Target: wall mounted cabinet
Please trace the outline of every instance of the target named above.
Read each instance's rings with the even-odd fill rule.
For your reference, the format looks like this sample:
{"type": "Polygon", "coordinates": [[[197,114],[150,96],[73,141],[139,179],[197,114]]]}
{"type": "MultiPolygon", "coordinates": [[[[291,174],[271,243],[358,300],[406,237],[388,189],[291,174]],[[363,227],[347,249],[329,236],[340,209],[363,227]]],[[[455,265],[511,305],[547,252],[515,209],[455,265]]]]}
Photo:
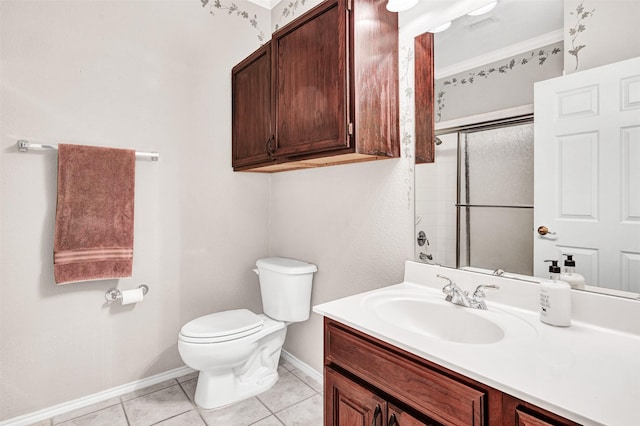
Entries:
{"type": "Polygon", "coordinates": [[[556,425],[577,426],[573,422],[414,355],[325,317],[325,340],[324,344],[325,368],[325,426],[349,426],[357,424],[384,426],[451,425],[532,426],[556,425]]]}
{"type": "Polygon", "coordinates": [[[232,121],[233,125],[232,134],[232,163],[234,168],[250,167],[256,164],[267,164],[273,161],[269,153],[269,144],[273,142],[273,129],[271,113],[272,105],[271,68],[271,46],[270,42],[263,46],[232,69],[232,121]]]}
{"type": "Polygon", "coordinates": [[[233,68],[233,170],[270,172],[396,157],[400,157],[398,86],[398,39],[397,14],[386,11],[386,1],[352,0],[327,0],[273,34],[272,41],[233,68]],[[258,99],[252,103],[251,93],[259,94],[258,99]],[[269,58],[269,70],[264,69],[269,58]],[[261,96],[270,96],[269,102],[261,96]]]}

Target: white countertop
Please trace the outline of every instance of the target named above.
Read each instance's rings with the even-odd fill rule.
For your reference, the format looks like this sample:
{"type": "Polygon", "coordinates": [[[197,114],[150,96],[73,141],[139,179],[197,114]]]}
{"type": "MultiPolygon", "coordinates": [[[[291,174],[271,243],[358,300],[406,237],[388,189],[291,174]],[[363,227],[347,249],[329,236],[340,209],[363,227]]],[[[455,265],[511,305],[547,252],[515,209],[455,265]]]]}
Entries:
{"type": "MultiPolygon", "coordinates": [[[[444,269],[424,264],[425,278],[419,283],[407,281],[407,272],[403,283],[325,303],[314,307],[314,312],[328,317],[513,396],[585,425],[598,424],[617,426],[640,425],[640,413],[636,405],[640,402],[640,335],[614,330],[574,319],[568,328],[553,327],[540,322],[538,311],[522,308],[536,305],[527,299],[535,295],[535,285],[518,282],[515,286],[501,278],[501,301],[508,300],[504,292],[515,293],[523,286],[530,286],[521,294],[514,294],[514,304],[492,302],[490,293],[487,298],[488,312],[476,310],[475,314],[505,321],[505,337],[498,342],[486,344],[457,343],[403,329],[383,319],[363,303],[374,295],[384,297],[383,293],[404,294],[423,294],[444,299],[440,289],[445,282],[433,277],[444,269]],[[512,325],[527,323],[525,332],[520,334],[512,325]]],[[[640,301],[634,305],[622,300],[624,310],[634,309],[629,321],[637,321],[636,310],[640,309],[640,301]]],[[[449,272],[458,282],[465,272],[449,272]]],[[[482,284],[495,279],[482,276],[482,284]]],[[[470,275],[475,280],[479,275],[470,275]]]]}

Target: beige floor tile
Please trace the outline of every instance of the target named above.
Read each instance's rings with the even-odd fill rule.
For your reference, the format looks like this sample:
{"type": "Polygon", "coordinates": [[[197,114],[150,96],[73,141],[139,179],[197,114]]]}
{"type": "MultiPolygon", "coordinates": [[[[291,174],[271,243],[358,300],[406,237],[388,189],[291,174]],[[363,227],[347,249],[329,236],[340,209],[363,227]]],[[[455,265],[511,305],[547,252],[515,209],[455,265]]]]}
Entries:
{"type": "Polygon", "coordinates": [[[147,426],[180,414],[184,413],[193,409],[193,405],[184,393],[181,387],[177,385],[172,386],[123,403],[124,408],[128,419],[131,426],[147,426]]]}
{"type": "Polygon", "coordinates": [[[216,426],[220,425],[231,426],[247,426],[252,424],[271,415],[271,413],[256,397],[248,399],[218,410],[208,410],[200,409],[200,413],[209,426],[216,426]]]}
{"type": "Polygon", "coordinates": [[[279,366],[286,368],[288,370],[290,370],[294,368],[293,364],[292,364],[287,360],[285,358],[281,357],[279,360],[279,366]]]}
{"type": "Polygon", "coordinates": [[[323,393],[323,384],[317,381],[313,378],[303,372],[303,371],[296,368],[292,368],[291,373],[293,374],[305,383],[314,389],[317,393],[323,393]]]}
{"type": "Polygon", "coordinates": [[[47,420],[45,420],[28,425],[30,426],[50,426],[51,424],[51,420],[49,419],[47,420]]]}
{"type": "Polygon", "coordinates": [[[184,376],[178,377],[177,379],[179,383],[182,383],[193,379],[197,379],[199,374],[199,371],[195,371],[184,376]]]}
{"type": "Polygon", "coordinates": [[[204,426],[206,425],[200,415],[197,411],[193,410],[155,424],[157,425],[166,426],[204,426]]]}
{"type": "Polygon", "coordinates": [[[317,395],[276,413],[276,416],[283,422],[285,426],[323,426],[323,399],[321,395],[317,395]]]}
{"type": "Polygon", "coordinates": [[[180,383],[184,391],[192,402],[194,402],[195,392],[197,384],[197,378],[184,382],[180,383]]]}
{"type": "Polygon", "coordinates": [[[279,421],[275,415],[272,415],[253,424],[250,426],[283,426],[282,422],[279,421]]]}
{"type": "Polygon", "coordinates": [[[118,397],[114,397],[107,400],[103,401],[84,407],[61,414],[52,418],[52,424],[56,425],[69,420],[94,412],[119,404],[120,401],[118,397]]]}
{"type": "Polygon", "coordinates": [[[156,391],[161,390],[174,385],[177,383],[175,379],[171,379],[142,389],[137,390],[127,394],[121,396],[121,401],[126,401],[155,392],[156,391]]]}
{"type": "Polygon", "coordinates": [[[278,382],[269,390],[259,395],[258,398],[273,412],[277,412],[283,409],[312,396],[317,393],[313,389],[289,372],[280,376],[278,382]]]}
{"type": "Polygon", "coordinates": [[[107,408],[84,415],[59,424],[66,426],[127,426],[128,424],[122,406],[119,404],[107,408]]]}

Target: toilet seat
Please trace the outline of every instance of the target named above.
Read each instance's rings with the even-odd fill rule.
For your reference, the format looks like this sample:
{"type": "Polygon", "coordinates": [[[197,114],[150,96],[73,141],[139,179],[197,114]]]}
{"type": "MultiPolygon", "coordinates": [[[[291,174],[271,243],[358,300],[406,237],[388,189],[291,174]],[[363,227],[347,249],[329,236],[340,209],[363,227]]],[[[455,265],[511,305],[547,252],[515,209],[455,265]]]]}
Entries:
{"type": "Polygon", "coordinates": [[[213,343],[230,341],[254,334],[262,329],[265,320],[247,309],[236,309],[207,315],[194,319],[183,326],[179,335],[179,339],[185,342],[196,343],[213,343]]]}

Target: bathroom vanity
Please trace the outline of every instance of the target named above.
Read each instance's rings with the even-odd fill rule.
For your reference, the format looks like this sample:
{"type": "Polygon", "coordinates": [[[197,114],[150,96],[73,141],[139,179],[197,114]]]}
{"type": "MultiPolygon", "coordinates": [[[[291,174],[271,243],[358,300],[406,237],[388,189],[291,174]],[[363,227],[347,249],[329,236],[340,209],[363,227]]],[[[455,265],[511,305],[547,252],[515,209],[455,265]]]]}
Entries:
{"type": "Polygon", "coordinates": [[[638,324],[640,305],[638,301],[607,297],[597,301],[591,300],[598,295],[574,293],[574,322],[570,328],[551,327],[538,321],[537,302],[537,284],[407,261],[403,283],[315,306],[314,311],[324,315],[325,426],[355,424],[396,426],[433,425],[558,425],[593,424],[626,425],[637,424],[638,417],[633,405],[640,399],[640,334],[634,329],[616,330],[616,317],[638,324]],[[464,289],[471,290],[478,284],[499,284],[501,289],[488,294],[486,311],[457,306],[445,301],[441,289],[446,284],[437,274],[448,276],[464,289]],[[594,315],[591,324],[583,318],[596,302],[611,315],[594,315]]]}

